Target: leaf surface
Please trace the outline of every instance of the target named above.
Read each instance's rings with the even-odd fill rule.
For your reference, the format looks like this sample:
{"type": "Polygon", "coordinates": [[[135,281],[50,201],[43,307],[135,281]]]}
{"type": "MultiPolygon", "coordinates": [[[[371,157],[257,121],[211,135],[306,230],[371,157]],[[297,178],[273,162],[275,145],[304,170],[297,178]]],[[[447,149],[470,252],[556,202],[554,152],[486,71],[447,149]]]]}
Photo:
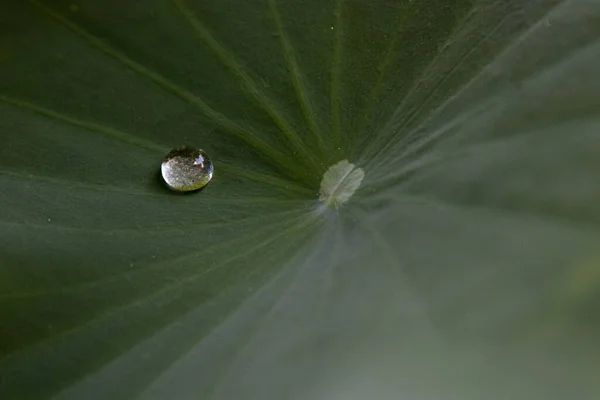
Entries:
{"type": "Polygon", "coordinates": [[[600,181],[600,4],[594,0],[489,1],[387,0],[174,0],[122,1],[4,0],[0,2],[0,388],[1,399],[422,399],[561,399],[598,397],[599,277],[600,181]],[[181,195],[167,191],[159,175],[160,162],[169,151],[183,144],[203,148],[215,163],[213,180],[198,193],[181,195]]]}

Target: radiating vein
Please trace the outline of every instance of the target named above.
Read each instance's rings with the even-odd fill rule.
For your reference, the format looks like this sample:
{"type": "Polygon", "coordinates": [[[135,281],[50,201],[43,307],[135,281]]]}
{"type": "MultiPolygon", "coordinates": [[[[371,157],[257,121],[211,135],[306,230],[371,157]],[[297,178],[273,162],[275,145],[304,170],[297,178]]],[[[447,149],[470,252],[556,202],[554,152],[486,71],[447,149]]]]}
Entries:
{"type": "MultiPolygon", "coordinates": [[[[244,297],[241,302],[237,304],[233,314],[236,314],[245,307],[245,305],[261,295],[266,286],[281,285],[285,286],[281,291],[286,289],[290,277],[286,276],[284,272],[284,278],[278,275],[273,278],[256,292],[251,296],[244,297]]],[[[211,327],[207,334],[201,337],[199,335],[193,342],[188,344],[188,349],[192,349],[207,338],[210,343],[210,338],[220,334],[217,332],[227,323],[226,319],[232,314],[222,315],[224,322],[215,326],[211,327]]],[[[244,276],[244,280],[250,281],[262,271],[258,268],[252,270],[250,274],[244,276]]],[[[173,363],[170,364],[161,369],[160,373],[156,378],[159,379],[173,367],[173,363]]],[[[214,390],[210,390],[203,392],[203,399],[208,400],[212,398],[214,390]]],[[[148,392],[147,387],[141,390],[137,398],[145,398],[144,394],[148,392]]],[[[242,333],[243,335],[252,334],[252,326],[249,330],[247,326],[242,333]]],[[[235,346],[244,347],[248,341],[237,341],[235,346]]],[[[252,324],[261,324],[262,320],[253,319],[252,324]]],[[[224,367],[218,366],[213,366],[219,369],[227,369],[227,363],[224,367]]],[[[179,354],[185,354],[182,350],[179,354]]],[[[219,375],[223,376],[225,374],[221,373],[219,375]]],[[[214,388],[219,383],[215,383],[214,388]]],[[[219,378],[217,382],[222,381],[219,378]]]]}
{"type": "MultiPolygon", "coordinates": [[[[432,69],[437,65],[438,61],[450,46],[453,42],[465,23],[470,19],[477,8],[472,7],[468,13],[456,23],[454,28],[447,38],[444,43],[420,74],[414,81],[407,93],[403,96],[400,102],[384,125],[380,130],[376,140],[369,143],[364,153],[367,154],[376,146],[380,146],[375,155],[371,156],[369,162],[364,168],[370,168],[373,161],[378,160],[380,155],[386,149],[390,142],[393,142],[394,136],[385,141],[385,137],[381,133],[386,131],[403,109],[413,94],[419,89],[420,85],[429,75],[432,69]],[[383,147],[381,144],[383,141],[383,147]]],[[[395,132],[399,133],[401,129],[396,129],[395,132]]],[[[415,114],[412,111],[409,116],[415,114]]],[[[433,89],[438,90],[437,87],[433,89]]]]}
{"type": "Polygon", "coordinates": [[[271,235],[266,239],[257,243],[248,250],[233,253],[230,257],[224,258],[218,263],[212,266],[184,278],[175,280],[175,281],[144,297],[138,298],[133,301],[114,307],[108,309],[84,323],[63,331],[56,335],[38,341],[28,346],[43,346],[58,337],[63,337],[77,333],[97,322],[106,319],[126,310],[145,304],[162,295],[185,284],[192,283],[208,274],[220,269],[237,259],[250,256],[254,252],[259,251],[279,239],[296,231],[300,231],[308,227],[315,222],[315,218],[305,218],[301,223],[295,224],[291,224],[288,228],[271,235]]]}
{"type": "Polygon", "coordinates": [[[277,311],[283,300],[286,292],[290,289],[298,276],[302,272],[302,268],[312,263],[319,252],[314,250],[311,256],[307,258],[301,267],[297,269],[283,290],[283,292],[273,304],[259,316],[258,321],[254,321],[254,326],[252,330],[246,333],[243,343],[238,343],[239,348],[236,352],[236,357],[231,360],[227,365],[224,372],[220,374],[221,378],[215,383],[211,391],[205,396],[209,400],[213,399],[222,383],[226,379],[233,369],[237,360],[241,358],[244,352],[246,352],[252,342],[258,335],[266,322],[277,311]]]}
{"type": "MultiPolygon", "coordinates": [[[[125,194],[135,196],[140,196],[160,198],[164,198],[168,195],[176,195],[170,192],[159,193],[148,190],[142,190],[105,184],[98,184],[48,176],[7,170],[0,170],[0,175],[5,175],[24,180],[49,183],[55,185],[59,185],[74,189],[78,189],[102,192],[109,192],[125,194]]],[[[315,192],[302,186],[297,186],[294,182],[288,181],[258,172],[248,171],[242,168],[235,167],[219,162],[217,170],[231,174],[231,178],[245,177],[254,182],[259,182],[283,189],[287,192],[292,192],[310,198],[315,196],[315,192]]],[[[227,203],[232,204],[250,202],[260,203],[275,202],[304,201],[296,198],[275,198],[259,196],[253,196],[219,197],[212,194],[202,198],[202,202],[227,203]]]]}
{"type": "MultiPolygon", "coordinates": [[[[138,137],[129,133],[89,121],[82,120],[21,100],[6,96],[0,94],[0,101],[4,102],[11,105],[28,110],[48,118],[53,119],[94,132],[99,133],[114,139],[150,150],[159,152],[163,157],[171,148],[138,137]]],[[[220,161],[214,163],[217,168],[230,173],[238,177],[245,177],[251,180],[258,182],[266,183],[270,185],[305,195],[314,195],[313,191],[291,180],[285,180],[246,168],[238,168],[220,161]]],[[[140,191],[135,191],[130,189],[107,186],[102,186],[102,189],[125,192],[132,194],[147,195],[155,195],[152,193],[140,191]]]]}
{"type": "Polygon", "coordinates": [[[405,27],[405,23],[409,15],[410,7],[417,4],[417,2],[407,2],[405,7],[402,8],[402,17],[398,22],[398,27],[393,32],[385,53],[384,57],[377,69],[378,73],[375,82],[372,86],[366,101],[364,109],[353,133],[353,144],[355,144],[355,138],[360,137],[364,130],[372,109],[375,104],[385,77],[393,58],[396,54],[396,45],[402,37],[403,29],[405,27]]]}
{"type": "MultiPolygon", "coordinates": [[[[533,33],[543,26],[548,19],[550,15],[554,14],[560,7],[568,4],[571,0],[562,0],[551,7],[548,11],[541,16],[527,29],[521,33],[513,40],[495,57],[482,67],[449,98],[435,109],[436,112],[444,108],[449,103],[460,95],[482,76],[493,64],[503,57],[520,44],[533,33]]],[[[492,28],[495,32],[508,17],[509,16],[505,16],[492,28]]],[[[479,41],[476,45],[477,46],[481,45],[481,41],[479,41]]],[[[484,39],[490,36],[488,33],[484,39]]]]}
{"type": "Polygon", "coordinates": [[[464,204],[428,194],[417,194],[403,193],[400,195],[381,196],[381,198],[397,203],[403,203],[427,207],[438,207],[456,212],[459,211],[465,214],[472,214],[480,224],[480,219],[484,216],[499,219],[504,219],[509,218],[516,222],[522,222],[528,220],[532,222],[556,225],[579,231],[584,231],[596,235],[600,234],[600,227],[591,224],[588,220],[575,220],[570,217],[557,216],[556,214],[550,214],[542,213],[532,209],[518,209],[503,207],[502,205],[489,203],[485,204],[477,203],[464,204]]]}
{"type": "MultiPolygon", "coordinates": [[[[447,134],[466,122],[470,119],[480,115],[494,108],[498,103],[497,99],[492,97],[482,101],[475,107],[467,111],[456,116],[450,121],[444,124],[440,128],[422,135],[422,137],[412,143],[406,143],[404,148],[397,157],[387,156],[385,162],[377,163],[376,167],[379,169],[399,162],[415,154],[424,149],[428,146],[432,146],[437,141],[441,141],[447,134]]],[[[398,176],[403,171],[395,171],[393,175],[398,176]]],[[[371,184],[379,179],[371,180],[371,184]]],[[[387,176],[385,179],[389,179],[387,176]]]]}
{"type": "Polygon", "coordinates": [[[235,166],[231,164],[226,164],[222,162],[215,163],[215,168],[218,168],[229,173],[234,177],[244,177],[256,182],[259,182],[283,189],[287,192],[293,192],[300,195],[310,197],[315,195],[314,190],[308,188],[300,185],[296,182],[292,180],[286,180],[260,172],[256,172],[250,168],[243,168],[235,166]]]}
{"type": "Polygon", "coordinates": [[[259,151],[272,161],[291,171],[295,171],[295,164],[290,162],[290,158],[259,138],[254,134],[214,109],[194,94],[176,85],[160,74],[143,66],[63,16],[48,7],[37,0],[27,0],[32,4],[45,12],[53,18],[83,38],[89,43],[104,53],[112,57],[128,67],[132,70],[149,79],[159,86],[194,106],[204,115],[217,125],[225,132],[237,137],[251,147],[259,151]]]}
{"type": "MultiPolygon", "coordinates": [[[[409,113],[407,117],[403,119],[399,126],[395,128],[396,132],[400,132],[414,120],[424,108],[434,97],[447,81],[458,69],[468,57],[472,55],[479,47],[483,43],[497,30],[508,17],[504,16],[496,25],[481,38],[480,38],[478,42],[462,55],[458,61],[444,75],[429,92],[425,98],[413,111],[409,113]]],[[[394,143],[393,136],[385,143],[373,157],[371,160],[372,161],[377,159],[381,161],[380,157],[386,150],[392,146],[396,146],[406,142],[412,137],[410,132],[403,136],[398,142],[394,143]]],[[[387,125],[391,124],[397,113],[395,113],[387,125]]]]}
{"type": "MultiPolygon", "coordinates": [[[[23,227],[29,229],[52,231],[80,234],[96,234],[113,236],[116,235],[126,235],[129,239],[131,235],[150,236],[162,236],[166,234],[183,233],[187,233],[226,227],[230,227],[255,222],[264,222],[265,218],[265,214],[253,215],[237,218],[224,218],[218,222],[210,222],[202,221],[201,225],[196,222],[188,224],[167,225],[162,223],[160,226],[143,226],[135,228],[116,228],[118,229],[97,228],[86,226],[68,226],[55,223],[50,223],[43,225],[35,224],[24,222],[12,222],[0,220],[0,224],[9,227],[23,227]]],[[[273,216],[282,217],[304,211],[301,209],[288,210],[273,212],[268,214],[269,217],[273,216]]],[[[31,295],[24,292],[23,297],[28,297],[31,295]]],[[[0,294],[0,299],[7,297],[0,294]]],[[[10,297],[22,297],[21,296],[7,296],[10,297]]]]}
{"type": "MultiPolygon", "coordinates": [[[[459,88],[445,101],[435,108],[431,114],[433,115],[441,110],[452,101],[456,99],[484,74],[492,65],[507,54],[526,39],[535,31],[540,28],[549,15],[553,14],[559,7],[569,2],[569,0],[562,0],[540,17],[537,22],[533,24],[510,43],[495,57],[491,61],[484,65],[466,82],[459,88]]],[[[499,21],[485,37],[478,41],[474,47],[444,76],[444,81],[455,71],[466,58],[492,34],[500,28],[501,26],[510,16],[506,15],[499,21]]],[[[422,125],[422,124],[413,129],[408,133],[416,132],[422,125]]],[[[434,90],[437,91],[440,85],[436,85],[434,90]]],[[[431,95],[425,100],[427,101],[433,96],[431,95]]],[[[423,103],[420,108],[425,105],[423,103]]],[[[407,124],[403,124],[405,127],[407,124]]]]}
{"type": "MultiPolygon", "coordinates": [[[[123,280],[132,281],[138,276],[169,267],[172,268],[178,263],[194,259],[200,259],[207,254],[233,247],[237,248],[247,241],[252,240],[262,235],[277,232],[276,228],[283,225],[289,225],[292,227],[282,231],[288,233],[294,228],[294,223],[303,219],[313,221],[312,217],[303,210],[294,209],[268,215],[278,221],[277,223],[269,224],[258,230],[254,230],[252,237],[246,235],[238,237],[236,239],[204,247],[200,250],[196,250],[190,251],[173,258],[156,260],[145,265],[135,270],[105,275],[100,279],[92,280],[72,285],[57,287],[56,289],[42,290],[30,292],[20,292],[8,294],[0,294],[0,300],[15,300],[27,298],[57,295],[75,294],[81,292],[88,292],[92,290],[97,290],[102,287],[110,285],[123,280]]],[[[251,223],[255,220],[260,220],[261,218],[257,217],[249,217],[238,223],[251,223]]],[[[212,224],[203,224],[203,226],[209,226],[212,224]]],[[[262,216],[263,222],[266,216],[262,216]]],[[[207,270],[203,270],[200,274],[202,274],[207,270]]]]}
{"type": "Polygon", "coordinates": [[[341,132],[341,106],[340,102],[341,92],[341,64],[342,42],[343,27],[342,22],[342,14],[343,0],[335,0],[334,17],[335,22],[334,29],[333,53],[330,73],[331,77],[330,98],[330,119],[334,148],[336,149],[342,145],[341,132]]]}
{"type": "Polygon", "coordinates": [[[439,333],[430,317],[422,299],[418,292],[410,286],[411,282],[410,278],[404,271],[402,263],[393,249],[393,245],[380,233],[376,226],[372,223],[370,217],[363,211],[359,210],[355,210],[351,213],[361,225],[372,234],[372,237],[375,241],[375,245],[381,250],[383,258],[387,260],[393,272],[399,273],[400,279],[396,280],[398,287],[397,294],[406,297],[416,304],[410,305],[403,305],[409,307],[416,305],[419,311],[409,313],[420,323],[423,332],[427,334],[432,342],[439,343],[441,339],[439,333]]]}
{"type": "Polygon", "coordinates": [[[168,147],[140,138],[134,135],[117,130],[105,125],[99,124],[93,122],[81,120],[59,112],[39,106],[35,104],[0,94],[0,101],[4,102],[11,105],[28,110],[46,117],[60,121],[74,126],[81,127],[87,130],[103,134],[108,137],[114,138],[120,141],[147,149],[159,152],[164,155],[169,149],[168,147]]]}
{"type": "Polygon", "coordinates": [[[248,94],[264,109],[272,120],[289,141],[297,152],[303,155],[304,159],[308,160],[312,157],[310,153],[303,144],[298,134],[280,112],[276,108],[265,94],[261,91],[259,87],[235,59],[235,57],[224,48],[214,37],[190,9],[185,5],[183,0],[172,0],[178,10],[180,11],[196,32],[201,40],[214,52],[222,63],[238,78],[248,94]]]}
{"type": "Polygon", "coordinates": [[[345,238],[346,229],[344,227],[344,222],[341,218],[337,218],[336,225],[331,229],[334,229],[334,243],[331,250],[331,256],[329,260],[330,269],[328,268],[327,284],[328,288],[332,287],[336,272],[342,260],[340,256],[342,253],[342,245],[344,244],[345,238]]]}
{"type": "MultiPolygon", "coordinates": [[[[422,149],[433,141],[437,140],[453,128],[469,119],[488,111],[499,103],[494,99],[504,94],[501,92],[487,93],[488,96],[479,100],[477,105],[468,110],[468,111],[457,116],[451,121],[445,124],[440,128],[432,132],[427,133],[423,138],[408,146],[399,156],[394,158],[386,157],[385,162],[378,163],[376,167],[383,167],[394,163],[406,158],[422,149]]],[[[572,48],[568,58],[562,58],[558,62],[548,65],[544,69],[537,72],[536,79],[543,79],[543,76],[554,72],[558,69],[564,67],[573,61],[580,53],[584,53],[594,47],[597,40],[580,47],[572,48]]],[[[414,169],[411,164],[406,168],[395,172],[394,176],[388,178],[372,180],[366,185],[380,184],[383,186],[394,186],[394,182],[408,169],[412,172],[414,169]]],[[[533,79],[532,77],[520,82],[520,86],[530,84],[533,79]]],[[[417,133],[423,126],[423,122],[410,131],[417,133]]],[[[431,162],[427,162],[423,163],[419,162],[419,168],[431,164],[431,162]]],[[[475,146],[470,146],[461,149],[461,153],[465,152],[475,146]]],[[[520,137],[530,134],[526,132],[521,132],[520,137]]],[[[506,91],[513,90],[510,86],[506,91]]],[[[506,143],[506,138],[501,140],[506,143]]],[[[537,130],[530,133],[537,133],[537,130]]],[[[515,135],[519,132],[512,132],[515,135]]]]}
{"type": "Polygon", "coordinates": [[[318,146],[319,150],[323,153],[325,153],[324,142],[317,124],[314,111],[310,104],[308,92],[304,83],[300,69],[295,57],[292,45],[284,29],[283,23],[274,0],[269,0],[269,6],[272,12],[281,46],[283,50],[284,57],[288,66],[288,69],[291,75],[292,81],[298,102],[301,108],[304,118],[313,137],[318,146]]]}
{"type": "MultiPolygon", "coordinates": [[[[453,42],[459,30],[473,15],[477,9],[476,7],[472,7],[468,13],[459,21],[442,46],[437,52],[437,54],[433,57],[415,80],[406,94],[402,96],[399,104],[392,113],[388,121],[384,125],[384,129],[379,129],[379,133],[385,130],[385,127],[389,126],[396,116],[398,115],[412,95],[412,94],[416,92],[420,85],[430,73],[432,69],[436,66],[438,61],[453,42]]],[[[369,142],[363,152],[363,154],[368,155],[371,151],[373,149],[380,145],[381,142],[380,137],[383,135],[377,135],[375,139],[369,142]]],[[[371,157],[371,163],[375,158],[376,157],[371,157]]]]}
{"type": "MultiPolygon", "coordinates": [[[[552,6],[546,13],[541,16],[527,29],[521,33],[513,40],[495,57],[490,61],[481,67],[477,73],[472,76],[469,80],[456,90],[454,94],[436,108],[431,114],[443,109],[448,104],[459,96],[471,86],[485,72],[496,62],[503,57],[530,36],[533,32],[537,31],[550,16],[563,6],[569,3],[569,0],[563,0],[552,6]]],[[[474,47],[477,48],[484,40],[488,38],[491,33],[497,30],[508,17],[504,16],[483,38],[478,41],[474,47]]],[[[448,78],[450,74],[454,71],[467,56],[473,52],[472,48],[465,56],[461,57],[461,62],[455,65],[448,74],[444,76],[444,80],[448,78]]],[[[431,93],[424,102],[428,102],[433,95],[431,93]]],[[[409,121],[406,119],[402,126],[406,126],[409,121]]],[[[436,85],[434,90],[438,90],[441,85],[436,85]]],[[[370,160],[372,161],[380,157],[375,156],[370,160]]],[[[416,116],[412,112],[410,118],[416,116]]],[[[423,103],[419,107],[420,110],[425,103],[423,103]]],[[[383,147],[388,147],[389,142],[383,147]]],[[[382,153],[381,149],[378,154],[382,153]]],[[[395,114],[391,117],[394,118],[395,114]]]]}
{"type": "MultiPolygon", "coordinates": [[[[513,132],[513,136],[509,138],[503,137],[499,139],[493,139],[471,145],[461,145],[459,149],[451,152],[438,152],[421,157],[396,170],[392,176],[388,176],[384,178],[378,177],[365,183],[364,188],[373,188],[372,194],[376,194],[381,193],[391,188],[399,188],[398,184],[414,173],[419,171],[424,168],[439,165],[454,158],[459,158],[463,159],[471,154],[495,154],[494,147],[500,145],[507,146],[514,142],[528,140],[532,137],[539,136],[547,137],[547,131],[542,128],[529,131],[517,131],[513,132]]],[[[446,130],[442,129],[433,133],[436,137],[444,134],[446,130]]],[[[568,121],[563,124],[565,130],[569,130],[569,126],[573,121],[568,121]]],[[[410,149],[413,153],[419,150],[420,146],[418,144],[415,149],[410,149]]],[[[397,161],[407,157],[409,153],[400,156],[397,161]]]]}

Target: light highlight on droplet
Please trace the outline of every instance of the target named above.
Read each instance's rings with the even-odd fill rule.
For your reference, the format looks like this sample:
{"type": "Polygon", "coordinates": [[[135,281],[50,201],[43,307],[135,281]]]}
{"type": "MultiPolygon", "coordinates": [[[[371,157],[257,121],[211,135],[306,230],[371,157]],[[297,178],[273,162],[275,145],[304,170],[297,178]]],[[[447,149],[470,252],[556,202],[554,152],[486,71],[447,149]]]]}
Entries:
{"type": "Polygon", "coordinates": [[[164,180],[168,187],[175,191],[183,192],[194,191],[202,188],[211,180],[213,173],[213,164],[206,153],[203,150],[182,146],[168,153],[161,165],[161,173],[164,180]]]}

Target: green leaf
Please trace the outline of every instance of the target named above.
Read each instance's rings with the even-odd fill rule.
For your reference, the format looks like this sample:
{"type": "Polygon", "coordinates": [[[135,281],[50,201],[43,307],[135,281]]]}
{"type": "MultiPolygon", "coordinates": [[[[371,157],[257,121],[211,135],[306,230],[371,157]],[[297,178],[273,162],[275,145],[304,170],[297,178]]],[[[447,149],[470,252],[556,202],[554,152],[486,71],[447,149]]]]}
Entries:
{"type": "Polygon", "coordinates": [[[0,399],[260,399],[599,399],[600,275],[600,3],[595,0],[330,0],[166,0],[124,1],[2,0],[0,8],[0,399]],[[204,149],[215,164],[213,180],[198,193],[177,195],[165,187],[158,172],[165,154],[183,144],[204,149]]]}

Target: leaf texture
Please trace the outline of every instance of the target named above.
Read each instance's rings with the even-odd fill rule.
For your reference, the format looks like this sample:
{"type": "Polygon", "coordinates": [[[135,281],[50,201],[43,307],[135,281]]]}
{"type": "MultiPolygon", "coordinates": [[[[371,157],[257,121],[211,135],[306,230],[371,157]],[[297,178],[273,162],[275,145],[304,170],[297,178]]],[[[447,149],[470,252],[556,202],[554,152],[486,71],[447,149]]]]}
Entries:
{"type": "Polygon", "coordinates": [[[370,0],[167,0],[129,1],[1,0],[0,7],[0,399],[8,399],[382,399],[598,399],[599,276],[600,196],[600,6],[597,0],[370,0]],[[181,195],[167,190],[159,175],[160,163],[169,151],[183,144],[204,149],[214,163],[215,176],[201,192],[181,195]]]}

